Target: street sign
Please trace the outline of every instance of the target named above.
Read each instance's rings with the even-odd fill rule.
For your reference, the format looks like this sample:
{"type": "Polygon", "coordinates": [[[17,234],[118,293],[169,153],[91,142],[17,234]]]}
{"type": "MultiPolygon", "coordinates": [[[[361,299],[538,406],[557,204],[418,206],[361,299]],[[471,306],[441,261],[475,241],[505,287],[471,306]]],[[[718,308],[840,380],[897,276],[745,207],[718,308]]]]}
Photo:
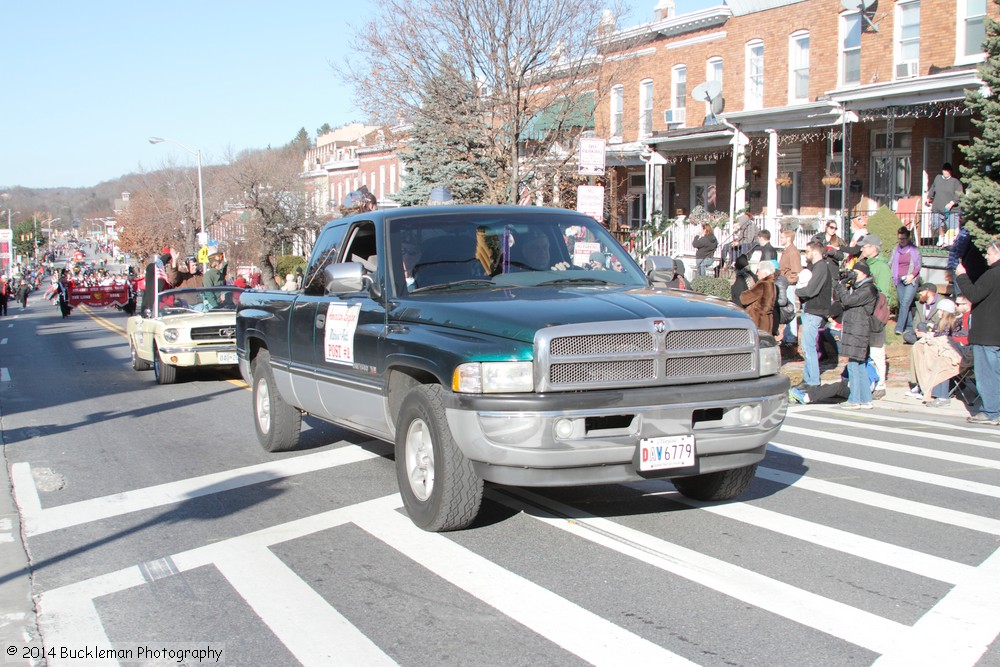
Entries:
{"type": "Polygon", "coordinates": [[[197,255],[197,259],[198,263],[204,264],[208,262],[209,254],[210,254],[208,246],[201,246],[198,251],[197,255]]]}
{"type": "Polygon", "coordinates": [[[207,246],[209,237],[208,233],[204,232],[198,232],[197,235],[197,245],[202,246],[207,246]]]}
{"type": "Polygon", "coordinates": [[[599,222],[603,222],[604,212],[604,196],[605,192],[603,186],[588,186],[583,185],[578,186],[577,197],[577,206],[576,210],[592,217],[599,222]]]}
{"type": "Polygon", "coordinates": [[[581,138],[579,142],[578,173],[582,175],[605,175],[605,149],[606,143],[604,139],[594,138],[581,138]]]}

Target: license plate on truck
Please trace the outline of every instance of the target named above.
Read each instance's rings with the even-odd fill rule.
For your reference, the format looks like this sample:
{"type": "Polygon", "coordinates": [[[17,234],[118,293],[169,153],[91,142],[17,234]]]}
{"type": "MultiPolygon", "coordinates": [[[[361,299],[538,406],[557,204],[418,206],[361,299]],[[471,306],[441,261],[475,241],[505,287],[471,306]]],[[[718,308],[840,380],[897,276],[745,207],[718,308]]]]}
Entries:
{"type": "Polygon", "coordinates": [[[642,439],[639,444],[639,467],[641,471],[650,471],[695,466],[695,436],[688,434],[675,436],[665,436],[642,439]]]}
{"type": "Polygon", "coordinates": [[[218,362],[220,364],[238,364],[237,355],[235,352],[219,352],[217,356],[218,362]]]}

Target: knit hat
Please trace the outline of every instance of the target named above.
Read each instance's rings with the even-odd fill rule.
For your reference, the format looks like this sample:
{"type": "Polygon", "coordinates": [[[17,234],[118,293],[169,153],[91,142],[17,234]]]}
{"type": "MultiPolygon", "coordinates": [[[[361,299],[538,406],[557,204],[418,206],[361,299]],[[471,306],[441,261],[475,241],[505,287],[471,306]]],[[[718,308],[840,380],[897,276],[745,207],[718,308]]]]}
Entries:
{"type": "Polygon", "coordinates": [[[937,305],[937,309],[942,312],[952,313],[952,314],[956,312],[956,305],[953,301],[947,300],[941,300],[941,302],[937,305]]]}
{"type": "Polygon", "coordinates": [[[854,270],[860,272],[869,277],[871,276],[871,270],[868,264],[864,261],[860,261],[855,264],[854,270]]]}
{"type": "Polygon", "coordinates": [[[861,239],[860,245],[872,245],[878,248],[881,248],[881,240],[879,236],[875,234],[868,234],[861,239]]]}

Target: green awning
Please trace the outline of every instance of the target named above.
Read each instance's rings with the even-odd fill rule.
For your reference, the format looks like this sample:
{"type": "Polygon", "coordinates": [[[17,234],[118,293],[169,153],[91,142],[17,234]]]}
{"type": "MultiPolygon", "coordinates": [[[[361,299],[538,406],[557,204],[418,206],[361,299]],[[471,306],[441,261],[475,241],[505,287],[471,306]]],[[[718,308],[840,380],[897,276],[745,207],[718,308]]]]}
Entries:
{"type": "Polygon", "coordinates": [[[540,141],[545,139],[553,132],[560,133],[572,129],[588,130],[594,128],[595,95],[593,91],[587,91],[572,99],[563,97],[536,114],[528,121],[521,135],[522,140],[540,141]]]}

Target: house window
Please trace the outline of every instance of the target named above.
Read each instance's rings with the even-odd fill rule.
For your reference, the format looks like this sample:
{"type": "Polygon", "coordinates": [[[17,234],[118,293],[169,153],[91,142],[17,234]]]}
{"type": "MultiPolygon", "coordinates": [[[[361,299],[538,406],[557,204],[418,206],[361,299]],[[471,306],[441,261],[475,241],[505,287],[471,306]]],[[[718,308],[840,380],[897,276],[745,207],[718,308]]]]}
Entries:
{"type": "Polygon", "coordinates": [[[789,46],[789,102],[809,101],[809,71],[810,37],[808,32],[799,32],[791,34],[789,46]]]}
{"type": "Polygon", "coordinates": [[[706,212],[713,212],[719,209],[719,202],[717,198],[716,175],[716,164],[712,162],[697,162],[693,164],[691,180],[691,197],[692,207],[701,206],[706,212]]]}
{"type": "Polygon", "coordinates": [[[916,1],[896,4],[897,17],[896,26],[896,61],[897,67],[896,78],[907,78],[916,75],[920,52],[920,2],[916,1]]]}
{"type": "Polygon", "coordinates": [[[645,80],[640,83],[639,100],[640,104],[639,133],[639,137],[646,137],[652,134],[653,98],[653,84],[652,80],[645,80]]]}
{"type": "Polygon", "coordinates": [[[841,33],[840,37],[841,49],[841,84],[846,85],[855,85],[860,83],[861,77],[861,48],[862,18],[860,13],[854,13],[841,15],[841,33]]]}
{"type": "Polygon", "coordinates": [[[893,132],[891,148],[889,142],[889,135],[884,131],[875,131],[873,135],[871,159],[871,183],[870,196],[878,205],[889,204],[895,200],[909,196],[911,183],[911,146],[912,136],[910,132],[893,132]]]}
{"type": "Polygon", "coordinates": [[[686,66],[682,65],[678,65],[673,68],[672,73],[671,96],[671,108],[672,122],[683,125],[686,120],[686,66]]]}
{"type": "Polygon", "coordinates": [[[983,56],[983,42],[985,38],[985,26],[987,10],[987,0],[958,0],[957,21],[958,19],[956,59],[958,63],[967,63],[982,60],[983,56]]]}
{"type": "Polygon", "coordinates": [[[610,111],[610,135],[611,141],[621,142],[622,138],[624,87],[620,85],[616,85],[611,89],[610,102],[611,106],[610,111]]]}
{"type": "Polygon", "coordinates": [[[760,40],[754,40],[746,45],[746,70],[747,74],[745,96],[745,109],[750,110],[763,108],[764,78],[764,43],[760,40]]]}

